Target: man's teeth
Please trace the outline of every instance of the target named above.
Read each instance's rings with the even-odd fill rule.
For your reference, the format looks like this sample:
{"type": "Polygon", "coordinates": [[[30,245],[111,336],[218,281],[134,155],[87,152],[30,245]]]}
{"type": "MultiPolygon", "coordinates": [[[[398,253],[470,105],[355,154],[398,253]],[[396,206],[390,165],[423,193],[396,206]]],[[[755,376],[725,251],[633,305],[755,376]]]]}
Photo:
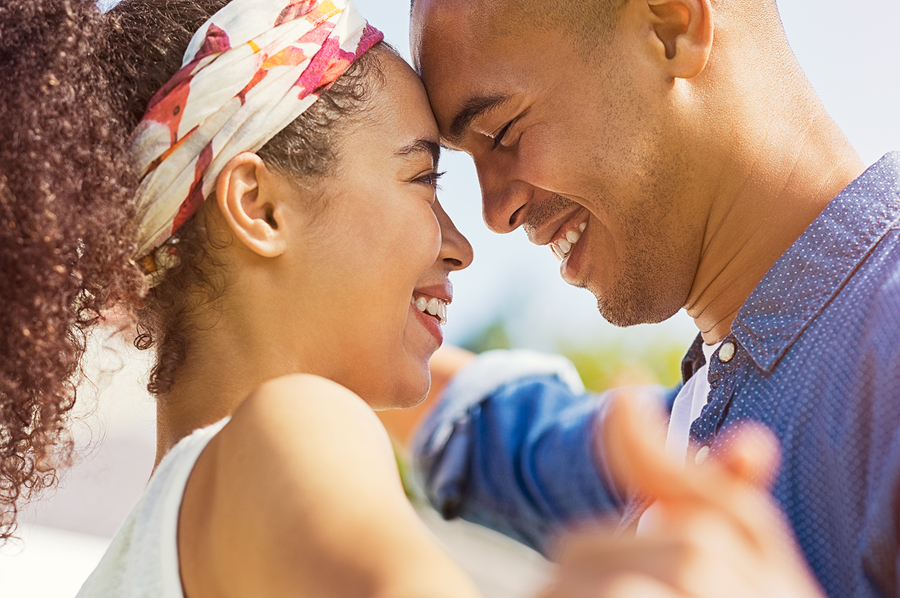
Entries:
{"type": "Polygon", "coordinates": [[[587,226],[587,222],[583,222],[577,226],[578,230],[570,230],[561,238],[551,243],[550,246],[551,250],[557,258],[561,260],[565,258],[574,246],[580,239],[582,234],[587,226]]]}
{"type": "Polygon", "coordinates": [[[447,318],[447,303],[437,298],[426,299],[425,297],[420,296],[412,301],[413,304],[418,310],[431,315],[437,317],[441,324],[446,324],[447,318]]]}

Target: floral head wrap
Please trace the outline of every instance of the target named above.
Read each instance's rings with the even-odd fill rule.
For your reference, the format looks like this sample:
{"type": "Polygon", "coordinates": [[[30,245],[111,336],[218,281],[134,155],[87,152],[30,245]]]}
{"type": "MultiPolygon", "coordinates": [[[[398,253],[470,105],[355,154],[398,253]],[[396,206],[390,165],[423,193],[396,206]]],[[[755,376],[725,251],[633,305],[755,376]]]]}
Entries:
{"type": "Polygon", "coordinates": [[[138,192],[138,208],[135,220],[138,240],[137,256],[145,270],[154,275],[161,266],[152,255],[195,211],[214,188],[218,175],[226,163],[242,152],[259,150],[275,135],[304,112],[362,54],[384,38],[382,33],[367,24],[349,0],[233,0],[202,26],[193,37],[184,57],[182,68],[155,94],[134,134],[132,149],[142,179],[138,192]]]}

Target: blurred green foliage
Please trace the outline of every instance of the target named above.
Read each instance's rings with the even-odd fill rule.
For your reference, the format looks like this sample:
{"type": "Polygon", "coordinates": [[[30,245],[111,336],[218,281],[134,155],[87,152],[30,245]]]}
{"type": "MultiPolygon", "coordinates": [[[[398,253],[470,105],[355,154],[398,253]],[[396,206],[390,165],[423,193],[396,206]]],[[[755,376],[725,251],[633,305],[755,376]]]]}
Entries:
{"type": "MultiPolygon", "coordinates": [[[[579,372],[587,389],[596,393],[622,384],[637,383],[657,383],[671,388],[680,382],[680,364],[688,346],[681,342],[663,338],[659,338],[652,341],[638,344],[601,340],[589,345],[569,345],[561,338],[557,352],[571,360],[579,372]]],[[[507,323],[501,319],[484,328],[478,335],[463,344],[463,348],[478,353],[490,350],[512,348],[507,323]]]]}
{"type": "Polygon", "coordinates": [[[498,320],[485,328],[478,334],[468,341],[462,344],[462,348],[476,353],[480,353],[491,350],[498,349],[508,349],[512,347],[507,329],[507,325],[503,320],[498,320]]]}
{"type": "Polygon", "coordinates": [[[655,342],[639,347],[603,344],[592,346],[564,349],[560,352],[571,360],[580,374],[587,389],[597,392],[623,384],[639,382],[644,383],[657,383],[669,387],[676,385],[680,380],[680,365],[687,348],[675,342],[655,342]]]}

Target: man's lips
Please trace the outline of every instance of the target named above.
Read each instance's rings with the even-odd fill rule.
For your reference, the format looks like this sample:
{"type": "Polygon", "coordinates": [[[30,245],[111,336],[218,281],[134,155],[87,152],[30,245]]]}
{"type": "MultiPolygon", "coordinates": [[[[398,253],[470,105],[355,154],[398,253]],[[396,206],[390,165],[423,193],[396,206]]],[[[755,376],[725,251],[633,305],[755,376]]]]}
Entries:
{"type": "Polygon", "coordinates": [[[573,230],[577,231],[582,223],[587,221],[589,214],[588,210],[576,204],[574,208],[559,214],[551,220],[542,223],[536,227],[526,226],[525,229],[529,239],[533,243],[537,245],[545,245],[559,241],[565,238],[567,233],[573,230]]]}

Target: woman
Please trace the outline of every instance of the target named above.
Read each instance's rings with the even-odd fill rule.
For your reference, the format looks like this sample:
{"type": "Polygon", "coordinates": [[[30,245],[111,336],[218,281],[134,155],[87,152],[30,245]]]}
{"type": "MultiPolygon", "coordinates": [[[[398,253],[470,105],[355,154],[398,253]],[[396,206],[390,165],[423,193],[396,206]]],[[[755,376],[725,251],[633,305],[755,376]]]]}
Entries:
{"type": "Polygon", "coordinates": [[[345,2],[264,0],[130,0],[104,19],[78,0],[29,0],[0,7],[0,64],[9,89],[2,104],[3,166],[0,191],[4,320],[0,499],[12,514],[22,490],[52,483],[54,442],[58,443],[75,393],[68,385],[84,347],[77,334],[92,325],[101,309],[136,297],[140,347],[157,349],[150,387],[158,398],[158,463],[148,487],[79,596],[473,596],[471,584],[433,543],[403,495],[390,445],[371,409],[414,405],[428,390],[428,358],[438,345],[451,293],[447,275],[469,264],[472,251],[434,200],[439,136],[420,82],[345,2]],[[120,158],[125,137],[133,131],[133,162],[120,158]],[[136,210],[130,205],[132,162],[139,182],[136,210]],[[141,263],[142,275],[127,262],[131,254],[141,263]]]}
{"type": "MultiPolygon", "coordinates": [[[[137,309],[141,346],[157,349],[150,387],[158,398],[158,460],[152,480],[80,595],[239,596],[474,596],[471,584],[434,543],[405,498],[388,438],[371,409],[415,405],[429,389],[428,359],[441,342],[441,326],[453,294],[447,275],[470,264],[471,249],[435,200],[439,135],[420,81],[346,1],[265,1],[135,0],[121,4],[105,20],[93,44],[114,93],[115,123],[132,131],[132,151],[139,184],[134,224],[135,260],[147,274],[148,290],[137,309]]],[[[101,21],[73,2],[59,18],[101,21]]]]}
{"type": "Polygon", "coordinates": [[[432,542],[403,496],[389,442],[371,409],[414,405],[428,389],[428,358],[441,342],[440,326],[452,297],[448,274],[469,264],[472,252],[434,199],[439,137],[419,80],[345,2],[251,2],[236,0],[217,12],[187,2],[181,11],[170,2],[126,2],[114,11],[117,30],[108,64],[149,68],[134,79],[155,92],[148,102],[125,95],[130,86],[119,84],[126,113],[146,112],[136,130],[135,152],[142,176],[137,219],[138,256],[156,282],[139,317],[147,340],[155,343],[158,359],[150,384],[158,396],[158,468],[146,494],[81,595],[108,595],[156,584],[152,594],[201,596],[244,595],[470,595],[472,587],[432,542]],[[149,24],[168,32],[146,50],[149,24]],[[126,580],[123,554],[133,568],[146,572],[126,580]],[[204,199],[193,219],[185,213],[204,199]],[[156,70],[167,59],[174,68],[156,70]]]}

